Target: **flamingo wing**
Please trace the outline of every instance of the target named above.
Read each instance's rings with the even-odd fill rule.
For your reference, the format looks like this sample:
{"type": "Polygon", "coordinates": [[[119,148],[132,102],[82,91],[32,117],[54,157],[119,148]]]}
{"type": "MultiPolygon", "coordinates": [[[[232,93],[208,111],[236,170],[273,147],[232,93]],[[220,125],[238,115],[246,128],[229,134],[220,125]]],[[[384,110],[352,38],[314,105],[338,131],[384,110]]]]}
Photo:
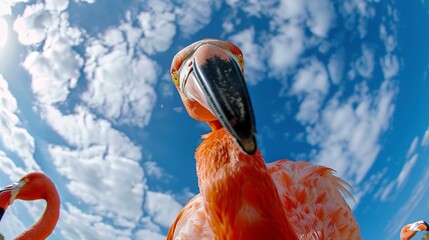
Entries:
{"type": "Polygon", "coordinates": [[[303,161],[297,162],[286,160],[281,160],[266,165],[273,179],[285,208],[287,216],[296,233],[300,233],[299,238],[304,239],[361,239],[358,225],[352,211],[344,198],[345,195],[352,197],[347,189],[350,187],[347,183],[334,175],[332,169],[303,161]]]}
{"type": "Polygon", "coordinates": [[[205,240],[214,239],[213,233],[210,228],[208,224],[207,217],[203,204],[203,199],[201,195],[202,194],[198,194],[188,201],[188,202],[183,208],[172,225],[167,236],[167,240],[178,240],[195,239],[198,235],[198,239],[205,240]]]}

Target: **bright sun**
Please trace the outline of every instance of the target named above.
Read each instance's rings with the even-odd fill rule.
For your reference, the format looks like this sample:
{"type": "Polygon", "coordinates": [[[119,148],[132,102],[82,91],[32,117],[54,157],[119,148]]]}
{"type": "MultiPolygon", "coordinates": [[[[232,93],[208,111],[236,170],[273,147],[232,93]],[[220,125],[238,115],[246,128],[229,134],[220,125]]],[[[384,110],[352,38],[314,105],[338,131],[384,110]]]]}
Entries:
{"type": "Polygon", "coordinates": [[[4,47],[6,43],[8,35],[8,25],[6,21],[6,20],[0,17],[0,49],[4,47]]]}

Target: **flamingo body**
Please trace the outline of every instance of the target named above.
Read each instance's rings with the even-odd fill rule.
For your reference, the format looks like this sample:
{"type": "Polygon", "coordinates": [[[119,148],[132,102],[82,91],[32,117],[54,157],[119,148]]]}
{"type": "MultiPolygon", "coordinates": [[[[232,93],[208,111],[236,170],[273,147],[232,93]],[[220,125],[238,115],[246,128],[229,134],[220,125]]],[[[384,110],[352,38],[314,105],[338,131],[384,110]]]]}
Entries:
{"type": "Polygon", "coordinates": [[[269,164],[265,163],[255,141],[253,113],[243,77],[243,67],[242,54],[238,47],[228,42],[212,39],[206,39],[193,44],[178,53],[172,63],[171,74],[184,104],[191,117],[209,124],[212,129],[197,149],[195,154],[197,175],[200,192],[184,206],[169,231],[167,239],[289,239],[360,239],[359,227],[351,210],[344,199],[343,195],[350,195],[347,189],[349,185],[334,175],[331,169],[306,162],[294,162],[287,160],[282,160],[269,164]]]}
{"type": "Polygon", "coordinates": [[[197,149],[196,154],[198,179],[201,193],[197,195],[186,204],[173,224],[167,239],[195,239],[197,235],[199,239],[360,239],[359,228],[352,212],[342,195],[348,193],[345,182],[333,175],[332,169],[305,162],[295,162],[287,160],[280,160],[266,165],[259,151],[252,157],[244,155],[235,144],[224,128],[210,134],[197,149]],[[229,162],[226,156],[235,160],[229,162]]]}

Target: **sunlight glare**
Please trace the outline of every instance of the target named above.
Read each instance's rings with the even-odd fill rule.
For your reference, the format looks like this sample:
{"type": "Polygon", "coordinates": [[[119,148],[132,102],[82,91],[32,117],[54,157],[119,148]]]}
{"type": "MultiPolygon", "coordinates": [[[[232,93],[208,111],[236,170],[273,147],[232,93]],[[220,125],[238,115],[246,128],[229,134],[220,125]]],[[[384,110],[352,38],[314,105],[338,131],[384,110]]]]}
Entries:
{"type": "Polygon", "coordinates": [[[8,25],[5,19],[0,17],[0,49],[4,47],[6,43],[8,35],[8,25]]]}

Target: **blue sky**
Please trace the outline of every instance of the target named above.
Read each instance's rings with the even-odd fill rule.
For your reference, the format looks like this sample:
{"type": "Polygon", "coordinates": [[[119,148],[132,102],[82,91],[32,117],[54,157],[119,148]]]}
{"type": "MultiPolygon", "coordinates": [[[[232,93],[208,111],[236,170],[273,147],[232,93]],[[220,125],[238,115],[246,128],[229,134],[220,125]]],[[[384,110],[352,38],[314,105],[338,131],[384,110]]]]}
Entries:
{"type": "MultiPolygon", "coordinates": [[[[198,192],[193,155],[202,135],[210,130],[205,124],[197,122],[188,116],[170,79],[169,68],[175,53],[192,42],[209,37],[231,40],[244,51],[245,74],[256,116],[258,144],[268,163],[279,159],[306,160],[332,167],[340,176],[351,184],[354,200],[348,200],[359,222],[363,239],[398,239],[399,230],[404,224],[422,219],[429,221],[429,75],[429,34],[427,30],[429,4],[426,0],[414,1],[346,0],[342,1],[278,0],[257,1],[215,0],[188,1],[152,0],[143,1],[71,0],[51,0],[41,1],[12,0],[0,2],[0,185],[6,185],[30,171],[44,171],[55,181],[62,199],[60,221],[50,239],[164,239],[170,225],[184,203],[198,192]]],[[[39,217],[44,208],[44,202],[24,203],[16,201],[8,210],[0,224],[0,231],[9,239],[21,232],[39,217]]]]}

